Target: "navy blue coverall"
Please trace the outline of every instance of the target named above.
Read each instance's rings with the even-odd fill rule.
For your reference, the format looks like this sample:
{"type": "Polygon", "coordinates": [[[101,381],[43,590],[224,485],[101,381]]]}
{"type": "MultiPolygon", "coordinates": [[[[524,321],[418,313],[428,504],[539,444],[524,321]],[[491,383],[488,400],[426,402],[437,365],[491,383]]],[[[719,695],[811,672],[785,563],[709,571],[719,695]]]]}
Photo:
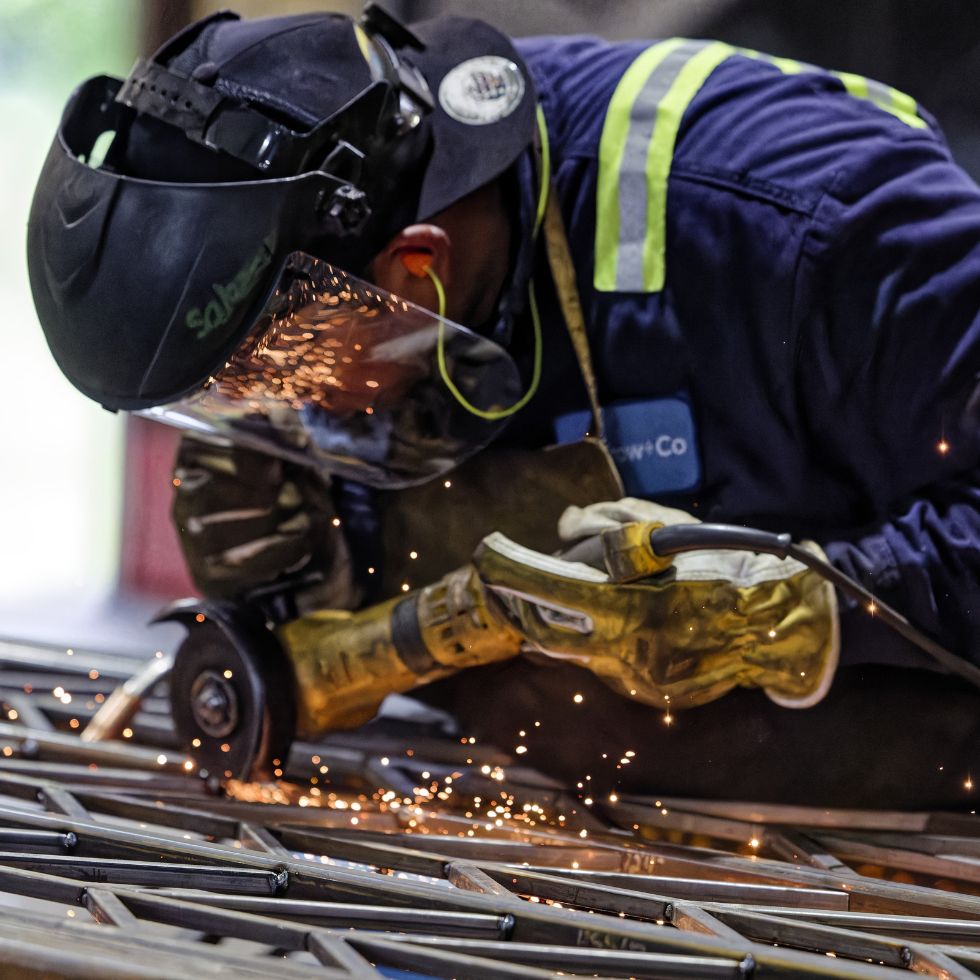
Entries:
{"type": "MultiPolygon", "coordinates": [[[[610,443],[629,492],[687,510],[704,520],[751,525],[817,540],[833,561],[960,655],[980,661],[980,188],[951,159],[937,124],[906,97],[875,83],[734,49],[715,51],[693,82],[680,73],[707,45],[688,42],[630,82],[636,92],[613,94],[649,44],[610,44],[589,38],[539,38],[520,41],[547,121],[553,176],[574,261],[610,443]],[[673,97],[676,133],[656,107],[673,97]],[[647,275],[651,246],[661,270],[647,275]],[[666,200],[657,202],[656,180],[665,180],[666,200]],[[646,170],[626,174],[628,157],[646,170]],[[651,157],[649,145],[658,134],[663,145],[651,157]]],[[[557,308],[545,300],[544,378],[540,392],[504,436],[512,443],[531,445],[574,438],[587,428],[585,390],[569,381],[576,371],[557,308]]],[[[842,614],[843,662],[925,663],[910,645],[859,608],[842,614]]]]}

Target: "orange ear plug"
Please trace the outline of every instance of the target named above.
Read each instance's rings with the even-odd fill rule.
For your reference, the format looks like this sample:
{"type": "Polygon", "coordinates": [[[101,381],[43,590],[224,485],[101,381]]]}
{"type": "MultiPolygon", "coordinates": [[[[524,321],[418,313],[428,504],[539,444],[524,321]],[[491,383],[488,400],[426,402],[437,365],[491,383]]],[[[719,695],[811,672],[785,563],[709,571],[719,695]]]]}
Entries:
{"type": "Polygon", "coordinates": [[[432,256],[430,253],[415,250],[402,252],[400,256],[402,263],[411,275],[420,278],[425,278],[429,271],[432,261],[432,256]]]}

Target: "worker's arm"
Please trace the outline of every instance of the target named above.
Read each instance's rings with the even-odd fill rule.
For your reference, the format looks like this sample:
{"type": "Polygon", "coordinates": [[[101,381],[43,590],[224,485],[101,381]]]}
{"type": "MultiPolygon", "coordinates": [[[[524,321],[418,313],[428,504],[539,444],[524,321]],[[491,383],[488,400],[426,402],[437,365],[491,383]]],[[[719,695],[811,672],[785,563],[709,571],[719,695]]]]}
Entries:
{"type": "MultiPolygon", "coordinates": [[[[798,380],[805,402],[813,444],[820,447],[823,465],[835,469],[853,488],[864,519],[856,526],[821,537],[829,558],[958,654],[980,661],[980,205],[980,188],[950,161],[941,142],[914,134],[906,142],[882,146],[877,156],[842,161],[841,178],[821,209],[801,262],[798,380]]],[[[843,614],[844,659],[886,656],[900,652],[904,641],[874,623],[863,609],[843,614]]]]}
{"type": "Polygon", "coordinates": [[[220,441],[209,442],[186,434],[180,442],[174,468],[173,518],[183,553],[196,586],[207,598],[240,598],[257,590],[288,589],[302,608],[352,608],[361,599],[352,577],[350,556],[333,507],[329,486],[311,469],[220,441]]]}

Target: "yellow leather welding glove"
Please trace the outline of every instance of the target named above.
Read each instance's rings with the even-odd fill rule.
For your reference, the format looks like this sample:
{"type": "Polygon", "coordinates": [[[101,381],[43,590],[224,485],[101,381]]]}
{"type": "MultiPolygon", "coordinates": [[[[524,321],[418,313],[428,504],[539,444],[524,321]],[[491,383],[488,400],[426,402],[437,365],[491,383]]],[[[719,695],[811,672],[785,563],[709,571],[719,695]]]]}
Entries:
{"type": "MultiPolygon", "coordinates": [[[[837,665],[839,642],[836,596],[832,585],[796,561],[736,551],[700,551],[678,555],[673,561],[648,553],[642,579],[615,582],[607,571],[532,551],[494,533],[483,540],[473,559],[482,580],[531,649],[585,666],[621,693],[665,709],[692,707],[714,700],[736,686],[761,687],[771,699],[784,706],[801,708],[816,704],[827,692],[837,665]]],[[[652,529],[665,523],[697,522],[681,512],[626,497],[623,501],[567,510],[558,527],[566,542],[604,531],[614,546],[605,548],[608,565],[612,549],[632,567],[641,568],[644,560],[634,557],[652,529]]]]}
{"type": "Polygon", "coordinates": [[[318,585],[305,585],[303,607],[351,607],[357,600],[346,546],[341,530],[333,525],[334,515],[328,486],[312,471],[273,456],[237,447],[228,441],[210,441],[185,435],[179,444],[174,471],[175,492],[172,513],[182,549],[195,584],[208,598],[234,598],[260,587],[317,578],[318,585]]]}

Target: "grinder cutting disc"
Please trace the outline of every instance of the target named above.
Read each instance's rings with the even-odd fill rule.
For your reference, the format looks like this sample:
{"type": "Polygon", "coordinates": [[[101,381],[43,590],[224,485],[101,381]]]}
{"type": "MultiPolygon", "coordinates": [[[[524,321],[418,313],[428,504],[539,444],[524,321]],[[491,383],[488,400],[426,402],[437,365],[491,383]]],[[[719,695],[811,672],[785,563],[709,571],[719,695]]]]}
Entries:
{"type": "Polygon", "coordinates": [[[171,677],[171,706],[176,729],[189,755],[212,777],[219,779],[273,779],[277,769],[284,769],[295,728],[294,678],[289,661],[273,633],[256,613],[230,603],[189,600],[172,606],[161,618],[179,621],[187,627],[189,633],[177,651],[171,677]]]}

